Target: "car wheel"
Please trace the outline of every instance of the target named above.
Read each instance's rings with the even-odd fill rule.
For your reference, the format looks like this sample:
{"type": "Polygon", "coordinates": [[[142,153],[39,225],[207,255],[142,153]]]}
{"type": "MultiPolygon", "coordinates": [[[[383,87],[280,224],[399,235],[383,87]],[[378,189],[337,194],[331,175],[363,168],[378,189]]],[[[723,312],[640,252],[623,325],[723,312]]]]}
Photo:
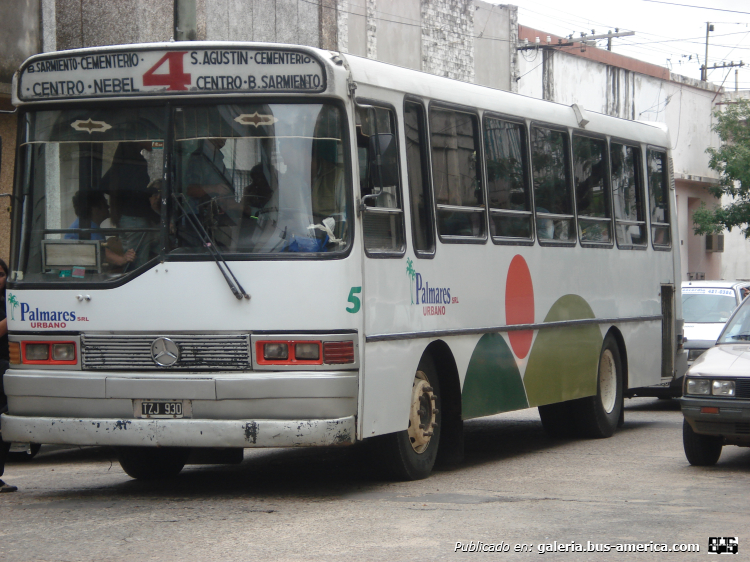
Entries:
{"type": "Polygon", "coordinates": [[[606,438],[612,436],[616,430],[620,421],[623,405],[622,376],[622,364],[618,346],[616,340],[609,334],[604,341],[600,357],[597,375],[597,393],[593,396],[576,400],[577,431],[584,437],[597,438],[606,438]]]}
{"type": "Polygon", "coordinates": [[[180,472],[186,463],[190,452],[190,448],[162,447],[120,447],[116,449],[119,462],[124,471],[133,478],[144,480],[152,480],[172,478],[180,472]]]}
{"type": "Polygon", "coordinates": [[[429,476],[435,463],[440,437],[441,408],[439,383],[432,358],[426,355],[421,361],[413,380],[408,428],[402,431],[374,438],[374,451],[386,473],[393,478],[400,480],[414,480],[423,479],[429,476]]]}
{"type": "Polygon", "coordinates": [[[695,433],[689,423],[683,419],[683,444],[686,457],[690,464],[696,466],[712,466],[717,462],[721,454],[723,444],[721,436],[703,435],[695,433]]]}

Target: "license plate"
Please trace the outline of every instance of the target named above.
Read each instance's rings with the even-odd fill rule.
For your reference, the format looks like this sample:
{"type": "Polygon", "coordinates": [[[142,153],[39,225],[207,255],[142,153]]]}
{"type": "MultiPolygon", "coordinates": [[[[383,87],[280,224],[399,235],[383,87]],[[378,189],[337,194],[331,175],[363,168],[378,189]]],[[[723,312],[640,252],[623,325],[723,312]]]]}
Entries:
{"type": "Polygon", "coordinates": [[[146,418],[182,418],[188,413],[189,405],[189,401],[183,400],[137,400],[135,407],[137,417],[146,418]]]}

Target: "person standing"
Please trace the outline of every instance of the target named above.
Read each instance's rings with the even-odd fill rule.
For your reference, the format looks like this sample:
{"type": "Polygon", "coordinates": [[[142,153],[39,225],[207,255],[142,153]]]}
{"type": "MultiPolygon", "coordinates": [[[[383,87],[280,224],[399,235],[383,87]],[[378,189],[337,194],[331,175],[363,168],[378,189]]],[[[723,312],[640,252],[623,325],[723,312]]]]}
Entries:
{"type": "MultiPolygon", "coordinates": [[[[8,272],[8,265],[0,258],[0,414],[7,412],[7,399],[2,382],[2,377],[9,366],[8,330],[6,312],[6,284],[8,272]]],[[[0,426],[0,477],[3,475],[5,462],[10,448],[10,443],[2,442],[2,432],[0,426]]],[[[9,492],[13,492],[17,490],[16,486],[8,485],[0,478],[0,493],[9,492]]]]}

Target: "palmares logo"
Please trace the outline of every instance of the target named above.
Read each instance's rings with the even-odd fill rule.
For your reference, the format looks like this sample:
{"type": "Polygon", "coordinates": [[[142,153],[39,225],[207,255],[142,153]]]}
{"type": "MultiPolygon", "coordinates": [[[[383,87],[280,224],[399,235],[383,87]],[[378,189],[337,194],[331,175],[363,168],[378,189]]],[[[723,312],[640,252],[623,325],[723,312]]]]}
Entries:
{"type": "Polygon", "coordinates": [[[430,283],[418,272],[414,269],[412,260],[407,257],[407,268],[406,273],[410,280],[411,305],[422,305],[423,309],[423,315],[427,316],[446,315],[446,305],[454,304],[458,304],[458,299],[455,297],[451,297],[450,287],[442,287],[430,286],[430,283]]]}
{"type": "Polygon", "coordinates": [[[20,306],[20,321],[25,322],[30,322],[30,328],[66,328],[68,322],[87,320],[82,317],[77,317],[74,311],[53,311],[36,308],[32,309],[28,303],[18,301],[17,297],[10,293],[8,297],[8,302],[11,312],[11,320],[15,322],[15,309],[20,306]]]}

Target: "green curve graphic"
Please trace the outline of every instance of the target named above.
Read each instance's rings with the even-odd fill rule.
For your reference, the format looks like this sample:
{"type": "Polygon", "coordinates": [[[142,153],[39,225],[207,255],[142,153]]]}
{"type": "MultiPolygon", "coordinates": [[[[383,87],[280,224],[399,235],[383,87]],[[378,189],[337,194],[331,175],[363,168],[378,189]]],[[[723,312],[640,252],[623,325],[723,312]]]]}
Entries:
{"type": "Polygon", "coordinates": [[[482,336],[472,353],[462,391],[462,419],[469,419],[529,407],[518,367],[510,349],[500,334],[489,333],[482,336]]]}
{"type": "MultiPolygon", "coordinates": [[[[599,327],[594,324],[582,326],[544,329],[539,331],[530,353],[523,381],[531,407],[579,398],[596,394],[596,381],[599,357],[603,340],[599,327]]],[[[569,294],[558,299],[551,308],[544,322],[561,321],[596,317],[591,308],[583,298],[577,295],[569,294]]]]}

